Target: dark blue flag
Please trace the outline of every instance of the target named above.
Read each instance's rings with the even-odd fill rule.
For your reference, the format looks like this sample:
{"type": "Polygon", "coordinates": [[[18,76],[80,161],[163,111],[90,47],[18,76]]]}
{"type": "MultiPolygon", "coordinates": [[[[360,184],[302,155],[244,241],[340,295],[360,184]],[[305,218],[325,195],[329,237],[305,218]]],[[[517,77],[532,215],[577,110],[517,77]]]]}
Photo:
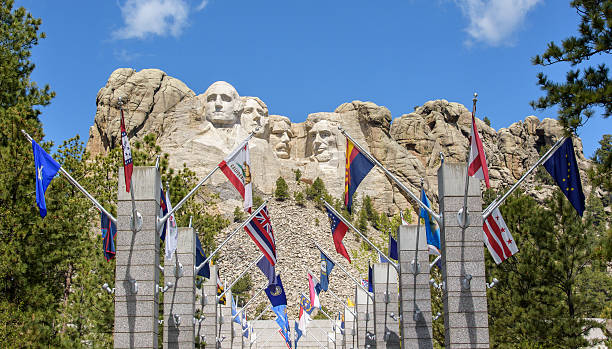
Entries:
{"type": "Polygon", "coordinates": [[[272,306],[275,307],[281,305],[287,305],[286,295],[283,288],[281,280],[280,275],[276,275],[276,284],[269,285],[266,289],[265,292],[268,297],[270,301],[272,306]]]}
{"type": "Polygon", "coordinates": [[[329,282],[329,275],[334,267],[335,263],[321,251],[321,262],[320,285],[322,290],[326,291],[328,290],[329,282]]]}
{"type": "Polygon", "coordinates": [[[398,249],[397,242],[389,232],[389,258],[396,260],[398,260],[398,249]]]}
{"type": "Polygon", "coordinates": [[[368,268],[368,290],[369,292],[373,292],[373,270],[369,263],[368,268]]]}
{"type": "Polygon", "coordinates": [[[60,169],[60,165],[33,140],[32,141],[32,146],[35,166],[36,194],[36,202],[39,208],[40,215],[44,218],[47,213],[45,198],[45,193],[51,181],[60,169]]]}
{"type": "Polygon", "coordinates": [[[298,321],[295,321],[295,329],[296,337],[294,343],[294,348],[298,349],[298,345],[297,344],[302,335],[302,331],[299,329],[299,325],[298,321]]]}
{"type": "Polygon", "coordinates": [[[101,212],[101,229],[103,241],[103,254],[107,261],[115,257],[116,252],[115,245],[114,241],[117,233],[117,228],[114,222],[103,212],[101,212]]]}
{"type": "MultiPolygon", "coordinates": [[[[201,242],[199,238],[196,233],[195,240],[196,238],[196,266],[198,266],[203,263],[206,259],[207,257],[202,247],[201,242]]],[[[210,270],[209,263],[208,263],[198,271],[197,275],[207,278],[210,278],[210,270]]]]}
{"type": "Polygon", "coordinates": [[[585,209],[585,197],[582,189],[579,172],[574,151],[573,143],[571,138],[567,138],[564,142],[543,165],[556,182],[580,216],[582,216],[585,209]]]}

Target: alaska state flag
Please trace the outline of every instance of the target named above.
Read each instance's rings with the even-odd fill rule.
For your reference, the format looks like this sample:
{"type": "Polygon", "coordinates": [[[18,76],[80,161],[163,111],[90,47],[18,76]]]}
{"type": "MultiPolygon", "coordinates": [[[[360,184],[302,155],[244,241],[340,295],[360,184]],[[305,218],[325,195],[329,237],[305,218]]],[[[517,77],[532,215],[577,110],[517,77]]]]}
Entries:
{"type": "Polygon", "coordinates": [[[326,208],[331,227],[332,235],[336,251],[347,259],[350,264],[351,260],[345,247],[342,241],[349,227],[332,211],[327,207],[326,208]]]}
{"type": "MultiPolygon", "coordinates": [[[[196,233],[195,240],[196,238],[196,266],[198,266],[203,263],[206,259],[207,257],[202,247],[201,242],[199,238],[196,233]]],[[[198,271],[197,275],[200,276],[207,278],[210,278],[210,270],[209,263],[208,263],[198,271]]]]}
{"type": "Polygon", "coordinates": [[[344,203],[350,214],[352,211],[352,198],[357,188],[361,182],[370,171],[374,165],[371,161],[356,148],[353,142],[347,138],[346,156],[345,175],[345,198],[344,203]]]}
{"type": "Polygon", "coordinates": [[[32,139],[32,146],[35,166],[36,194],[36,201],[41,217],[45,217],[47,213],[45,198],[45,193],[51,181],[60,169],[60,165],[41,147],[32,139]]]}
{"type": "Polygon", "coordinates": [[[543,165],[556,182],[580,216],[582,216],[585,209],[585,197],[582,189],[579,172],[575,156],[572,139],[569,137],[564,142],[543,165]]]}
{"type": "Polygon", "coordinates": [[[107,261],[115,257],[116,252],[115,245],[114,241],[117,233],[117,229],[116,225],[112,221],[104,212],[101,212],[101,229],[103,241],[103,254],[107,261]]]}

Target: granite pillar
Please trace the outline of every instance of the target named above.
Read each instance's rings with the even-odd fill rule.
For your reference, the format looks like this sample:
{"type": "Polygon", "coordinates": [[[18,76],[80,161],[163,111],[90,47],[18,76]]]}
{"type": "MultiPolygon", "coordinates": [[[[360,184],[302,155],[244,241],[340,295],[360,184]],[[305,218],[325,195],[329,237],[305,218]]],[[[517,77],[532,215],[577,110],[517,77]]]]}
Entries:
{"type": "Polygon", "coordinates": [[[379,348],[400,348],[398,307],[399,302],[397,270],[388,263],[376,263],[372,266],[373,270],[373,278],[374,304],[373,306],[375,335],[376,346],[379,348]],[[391,314],[395,315],[392,318],[391,314]]]}
{"type": "Polygon", "coordinates": [[[165,286],[170,282],[174,285],[168,288],[164,295],[164,329],[163,336],[164,348],[193,348],[195,335],[193,319],[195,314],[195,285],[194,274],[195,252],[195,234],[193,228],[179,228],[177,248],[171,261],[165,260],[164,275],[165,286]],[[182,267],[182,276],[179,277],[180,273],[177,269],[178,262],[182,267]]]}
{"type": "Polygon", "coordinates": [[[356,348],[376,348],[373,312],[373,302],[368,293],[357,286],[356,291],[355,302],[357,311],[356,328],[356,348]]]}
{"type": "Polygon", "coordinates": [[[202,314],[203,318],[200,329],[200,337],[202,342],[206,343],[207,347],[215,348],[215,346],[217,335],[217,300],[216,296],[217,284],[217,270],[218,266],[214,265],[210,265],[210,278],[203,281],[201,286],[202,288],[202,314]]]}
{"type": "Polygon", "coordinates": [[[419,230],[419,236],[417,245],[417,225],[401,225],[398,230],[398,242],[400,271],[400,283],[402,318],[402,348],[433,348],[432,320],[431,299],[429,280],[430,276],[429,260],[425,227],[421,226],[419,230]],[[416,276],[413,269],[415,255],[418,259],[418,266],[416,276]]]}
{"type": "Polygon", "coordinates": [[[469,221],[467,227],[462,227],[457,217],[457,213],[463,208],[466,172],[466,164],[444,163],[438,171],[438,181],[440,209],[444,217],[444,222],[441,233],[442,263],[442,275],[445,286],[443,294],[445,333],[445,348],[489,348],[489,340],[483,239],[482,201],[479,180],[470,177],[467,205],[469,221]]]}
{"type": "Polygon", "coordinates": [[[116,245],[115,302],[114,348],[158,348],[158,298],[157,287],[159,280],[159,236],[156,230],[156,222],[159,209],[160,183],[160,176],[158,170],[154,167],[134,167],[132,177],[133,191],[136,210],[142,215],[142,226],[140,231],[133,232],[131,226],[132,202],[130,193],[126,192],[123,167],[121,167],[118,174],[117,235],[116,245]]]}

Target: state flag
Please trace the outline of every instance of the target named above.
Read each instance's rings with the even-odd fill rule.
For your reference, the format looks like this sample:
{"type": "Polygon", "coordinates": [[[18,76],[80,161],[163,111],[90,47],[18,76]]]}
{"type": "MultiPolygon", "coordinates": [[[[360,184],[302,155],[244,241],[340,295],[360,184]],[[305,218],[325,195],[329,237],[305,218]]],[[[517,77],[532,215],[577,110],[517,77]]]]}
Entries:
{"type": "Polygon", "coordinates": [[[344,203],[350,214],[352,211],[352,205],[353,197],[359,185],[372,168],[374,164],[368,157],[361,153],[351,140],[347,138],[346,156],[345,175],[345,180],[344,203]]]}
{"type": "Polygon", "coordinates": [[[369,292],[373,292],[373,270],[370,264],[368,264],[368,290],[369,292]]]}
{"type": "MultiPolygon", "coordinates": [[[[207,257],[203,249],[201,242],[199,238],[196,233],[195,240],[196,238],[196,266],[198,266],[202,264],[207,258],[207,257]]],[[[210,268],[209,263],[205,264],[202,268],[201,267],[197,274],[199,276],[204,277],[209,279],[210,277],[210,268]]]]}
{"type": "Polygon", "coordinates": [[[511,256],[518,252],[518,248],[498,208],[496,208],[484,221],[483,225],[484,237],[484,241],[488,249],[496,264],[499,264],[511,256]]]}
{"type": "Polygon", "coordinates": [[[472,112],[472,127],[470,139],[470,151],[468,165],[468,175],[477,178],[485,180],[486,187],[490,188],[488,169],[484,150],[478,131],[476,127],[475,118],[474,112],[472,112]]]}
{"type": "Polygon", "coordinates": [[[276,263],[276,249],[274,233],[266,205],[265,206],[254,215],[250,222],[246,224],[244,228],[253,241],[268,260],[273,267],[276,263]]]}
{"type": "Polygon", "coordinates": [[[329,275],[336,264],[320,250],[321,258],[321,271],[320,276],[321,280],[320,283],[322,290],[327,291],[329,286],[329,275]]]}
{"type": "Polygon", "coordinates": [[[248,141],[245,141],[222,161],[218,166],[241,195],[244,201],[243,204],[243,208],[245,212],[251,212],[252,204],[252,180],[250,164],[250,159],[248,141]]]}
{"type": "Polygon", "coordinates": [[[257,266],[268,280],[268,284],[269,286],[276,283],[276,278],[275,267],[273,267],[270,263],[267,258],[261,258],[257,264],[257,266]]]}
{"type": "Polygon", "coordinates": [[[276,284],[269,285],[265,290],[265,292],[272,306],[276,307],[280,305],[287,305],[287,301],[285,292],[281,280],[280,275],[276,275],[276,284]]]}
{"type": "Polygon", "coordinates": [[[330,222],[332,235],[336,251],[347,259],[351,264],[351,260],[345,247],[342,241],[348,229],[348,227],[336,214],[326,207],[327,212],[328,216],[330,222]]]}
{"type": "Polygon", "coordinates": [[[133,169],[133,164],[130,144],[129,141],[126,130],[124,119],[123,109],[121,109],[121,141],[123,153],[124,177],[125,179],[126,191],[130,193],[131,184],[131,180],[133,169]]]}
{"type": "Polygon", "coordinates": [[[585,209],[585,198],[581,183],[579,171],[575,156],[573,144],[571,137],[568,137],[563,143],[544,164],[544,166],[560,188],[580,216],[582,216],[585,209]]]}
{"type": "MultiPolygon", "coordinates": [[[[166,199],[166,195],[163,189],[163,187],[160,187],[160,218],[165,216],[168,212],[168,209],[166,199]]],[[[167,220],[166,220],[161,230],[160,231],[160,240],[163,241],[165,240],[167,225],[167,220]]]]}
{"type": "Polygon", "coordinates": [[[312,307],[320,308],[321,306],[319,299],[319,291],[317,291],[317,289],[315,285],[315,279],[309,271],[308,273],[309,291],[310,299],[310,303],[314,306],[312,307]]]}
{"type": "MultiPolygon", "coordinates": [[[[165,254],[166,260],[172,260],[173,255],[177,247],[178,241],[178,227],[175,218],[174,213],[169,216],[167,220],[167,226],[166,224],[167,229],[165,245],[165,254]]],[[[171,211],[172,207],[170,200],[169,194],[170,193],[166,192],[166,202],[168,210],[171,211]]]]}
{"type": "MultiPolygon", "coordinates": [[[[429,254],[439,256],[441,255],[440,248],[441,250],[440,237],[440,228],[436,225],[435,231],[432,227],[431,216],[424,208],[420,208],[420,216],[424,221],[425,228],[426,232],[426,236],[429,254]]],[[[429,208],[431,208],[431,203],[427,197],[424,188],[421,191],[421,201],[429,208]]]]}
{"type": "Polygon", "coordinates": [[[103,244],[103,254],[107,261],[115,257],[116,254],[115,241],[117,230],[116,224],[103,212],[101,212],[101,229],[103,244]]]}
{"type": "Polygon", "coordinates": [[[217,267],[217,296],[223,295],[218,301],[218,304],[226,305],[226,294],[223,294],[224,291],[224,287],[222,283],[220,277],[219,270],[217,267]]]}
{"type": "Polygon", "coordinates": [[[398,260],[398,249],[397,242],[389,232],[389,258],[396,260],[398,260]]]}
{"type": "Polygon", "coordinates": [[[61,167],[58,162],[53,159],[49,154],[32,139],[32,145],[35,168],[36,196],[36,202],[39,209],[39,213],[43,219],[47,213],[45,195],[47,189],[51,181],[55,176],[61,167]]]}
{"type": "Polygon", "coordinates": [[[302,293],[300,296],[300,307],[309,315],[313,313],[314,308],[308,298],[306,298],[302,293]]]}

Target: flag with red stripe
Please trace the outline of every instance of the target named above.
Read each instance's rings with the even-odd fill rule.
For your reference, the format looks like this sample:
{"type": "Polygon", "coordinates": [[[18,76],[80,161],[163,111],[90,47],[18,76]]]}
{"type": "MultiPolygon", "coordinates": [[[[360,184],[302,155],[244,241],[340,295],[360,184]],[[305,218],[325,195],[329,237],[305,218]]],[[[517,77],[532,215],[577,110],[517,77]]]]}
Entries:
{"type": "Polygon", "coordinates": [[[124,175],[125,179],[126,191],[130,192],[131,177],[133,170],[133,164],[130,145],[125,126],[123,110],[121,108],[121,118],[120,122],[121,128],[121,141],[123,153],[124,175]]]}
{"type": "Polygon", "coordinates": [[[241,195],[244,201],[243,205],[244,211],[251,212],[252,204],[252,190],[250,164],[250,159],[248,141],[245,141],[226,158],[220,162],[218,166],[241,195]]]}
{"type": "Polygon", "coordinates": [[[491,255],[497,264],[499,264],[511,256],[518,252],[518,248],[498,208],[496,208],[484,221],[483,225],[484,237],[484,241],[491,255]]]}
{"type": "Polygon", "coordinates": [[[468,175],[481,179],[485,180],[486,187],[489,188],[490,187],[488,171],[484,149],[476,127],[474,112],[472,114],[472,132],[470,138],[470,151],[468,165],[468,175]]]}
{"type": "Polygon", "coordinates": [[[264,206],[247,224],[244,229],[268,260],[273,267],[276,263],[276,250],[274,234],[269,215],[267,210],[267,206],[264,206]]]}

